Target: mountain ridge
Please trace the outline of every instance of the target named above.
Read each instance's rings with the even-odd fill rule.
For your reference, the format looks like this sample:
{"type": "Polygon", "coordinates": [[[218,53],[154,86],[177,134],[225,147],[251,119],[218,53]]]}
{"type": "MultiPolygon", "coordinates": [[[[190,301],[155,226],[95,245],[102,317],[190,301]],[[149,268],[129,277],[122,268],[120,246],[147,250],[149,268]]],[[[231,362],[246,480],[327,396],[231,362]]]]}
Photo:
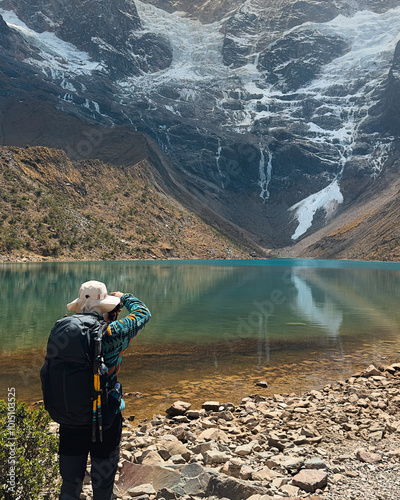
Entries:
{"type": "Polygon", "coordinates": [[[400,131],[398,109],[400,83],[399,60],[400,8],[394,0],[327,1],[315,0],[264,3],[260,0],[207,2],[178,0],[98,2],[99,19],[90,19],[91,1],[79,6],[66,21],[63,1],[56,5],[46,0],[36,0],[28,6],[21,0],[3,0],[0,4],[0,81],[0,107],[3,117],[2,144],[32,144],[63,148],[71,158],[110,158],[119,163],[110,140],[97,140],[112,130],[131,129],[135,138],[130,162],[151,137],[154,173],[171,195],[229,236],[246,244],[283,254],[301,252],[314,235],[328,236],[322,229],[329,228],[343,213],[357,208],[362,192],[379,193],[382,188],[378,179],[395,166],[399,153],[398,135],[400,131]],[[86,124],[94,135],[77,137],[72,131],[71,122],[86,124]],[[30,101],[32,123],[17,111],[30,101]],[[52,109],[60,121],[45,122],[52,114],[52,109]],[[121,33],[113,34],[120,19],[121,33]],[[151,62],[144,54],[155,55],[151,62]],[[40,109],[45,112],[40,124],[40,109]],[[99,26],[101,16],[108,18],[99,26]]]}

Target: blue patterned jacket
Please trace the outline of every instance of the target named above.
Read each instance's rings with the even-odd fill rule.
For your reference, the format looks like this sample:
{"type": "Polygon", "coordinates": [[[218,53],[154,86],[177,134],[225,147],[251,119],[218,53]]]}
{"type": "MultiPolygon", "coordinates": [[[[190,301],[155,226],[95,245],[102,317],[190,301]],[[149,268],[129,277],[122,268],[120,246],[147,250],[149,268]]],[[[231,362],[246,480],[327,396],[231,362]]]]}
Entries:
{"type": "Polygon", "coordinates": [[[128,311],[128,315],[122,319],[118,319],[109,324],[103,335],[102,343],[103,347],[104,360],[107,367],[112,385],[116,382],[124,353],[132,341],[136,336],[144,327],[151,317],[151,313],[144,303],[137,298],[132,294],[124,294],[120,299],[128,311]]]}

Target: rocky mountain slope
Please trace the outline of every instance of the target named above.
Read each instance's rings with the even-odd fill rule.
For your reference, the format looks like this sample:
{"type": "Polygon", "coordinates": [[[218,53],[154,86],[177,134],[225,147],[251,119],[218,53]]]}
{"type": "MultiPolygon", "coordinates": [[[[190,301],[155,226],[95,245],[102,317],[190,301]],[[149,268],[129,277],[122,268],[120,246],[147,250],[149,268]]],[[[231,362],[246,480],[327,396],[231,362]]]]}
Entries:
{"type": "MultiPolygon", "coordinates": [[[[121,160],[106,137],[108,131],[130,128],[135,135],[135,152],[147,135],[155,141],[151,148],[160,161],[150,162],[154,175],[169,179],[164,186],[167,192],[229,236],[252,242],[277,254],[343,256],[330,234],[350,225],[369,198],[385,199],[388,179],[395,173],[399,150],[400,8],[396,0],[306,0],[302,1],[218,0],[212,3],[204,0],[134,0],[71,2],[4,0],[0,2],[0,82],[1,137],[3,145],[42,145],[62,148],[74,159],[114,157],[119,165],[131,163],[127,147],[121,160]],[[95,131],[93,137],[79,137],[70,123],[84,123],[95,131]],[[318,237],[325,239],[316,246],[318,237]]],[[[362,240],[376,223],[365,217],[353,237],[362,240]]],[[[356,246],[345,255],[378,257],[379,252],[363,251],[356,246]]]]}
{"type": "Polygon", "coordinates": [[[355,260],[396,261],[400,260],[400,207],[399,202],[400,198],[399,163],[391,166],[391,175],[382,175],[377,182],[379,188],[375,191],[368,189],[353,202],[350,209],[344,211],[331,222],[312,234],[306,237],[295,246],[281,249],[281,254],[287,256],[296,256],[331,259],[329,258],[355,260]]]}
{"type": "Polygon", "coordinates": [[[0,260],[35,260],[45,258],[69,260],[78,259],[90,260],[146,258],[202,258],[247,258],[250,254],[227,239],[185,209],[158,187],[146,159],[137,164],[122,168],[96,160],[73,161],[68,158],[64,151],[38,147],[17,148],[13,147],[0,147],[0,188],[1,192],[0,211],[0,260]]]}

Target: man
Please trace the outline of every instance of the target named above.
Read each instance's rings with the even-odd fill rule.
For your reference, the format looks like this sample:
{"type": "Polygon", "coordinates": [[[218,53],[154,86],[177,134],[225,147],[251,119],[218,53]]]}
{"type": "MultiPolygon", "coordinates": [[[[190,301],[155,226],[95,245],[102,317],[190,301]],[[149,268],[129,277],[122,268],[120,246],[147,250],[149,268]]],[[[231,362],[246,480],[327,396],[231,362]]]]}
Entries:
{"type": "MultiPolygon", "coordinates": [[[[114,500],[113,487],[119,459],[119,449],[122,427],[122,416],[119,411],[115,416],[112,426],[103,431],[102,441],[92,442],[91,429],[71,428],[60,425],[60,439],[59,454],[60,472],[63,480],[59,500],[79,500],[85,473],[88,454],[91,454],[91,475],[94,500],[114,500]]],[[[105,321],[108,325],[103,334],[102,342],[104,359],[111,381],[111,387],[115,385],[120,368],[123,354],[131,342],[149,320],[151,316],[149,309],[138,299],[133,294],[118,292],[107,293],[107,289],[104,283],[96,281],[88,281],[81,285],[78,298],[66,305],[71,312],[95,315],[101,320],[105,321]],[[118,315],[123,305],[127,308],[128,314],[124,319],[118,319],[118,315]]]]}

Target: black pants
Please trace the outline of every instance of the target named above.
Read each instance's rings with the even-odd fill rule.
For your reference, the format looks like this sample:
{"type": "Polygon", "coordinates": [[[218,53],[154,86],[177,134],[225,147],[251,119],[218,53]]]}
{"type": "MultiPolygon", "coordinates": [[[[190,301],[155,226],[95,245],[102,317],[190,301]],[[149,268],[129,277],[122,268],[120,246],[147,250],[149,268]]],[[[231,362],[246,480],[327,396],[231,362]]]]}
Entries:
{"type": "Polygon", "coordinates": [[[91,475],[93,494],[93,500],[114,500],[113,489],[115,475],[117,471],[119,456],[119,449],[122,427],[122,415],[117,414],[110,428],[103,432],[103,441],[91,442],[91,431],[87,430],[60,427],[60,437],[59,456],[60,472],[63,479],[59,500],[79,500],[85,474],[88,455],[90,452],[91,460],[91,475]]]}

